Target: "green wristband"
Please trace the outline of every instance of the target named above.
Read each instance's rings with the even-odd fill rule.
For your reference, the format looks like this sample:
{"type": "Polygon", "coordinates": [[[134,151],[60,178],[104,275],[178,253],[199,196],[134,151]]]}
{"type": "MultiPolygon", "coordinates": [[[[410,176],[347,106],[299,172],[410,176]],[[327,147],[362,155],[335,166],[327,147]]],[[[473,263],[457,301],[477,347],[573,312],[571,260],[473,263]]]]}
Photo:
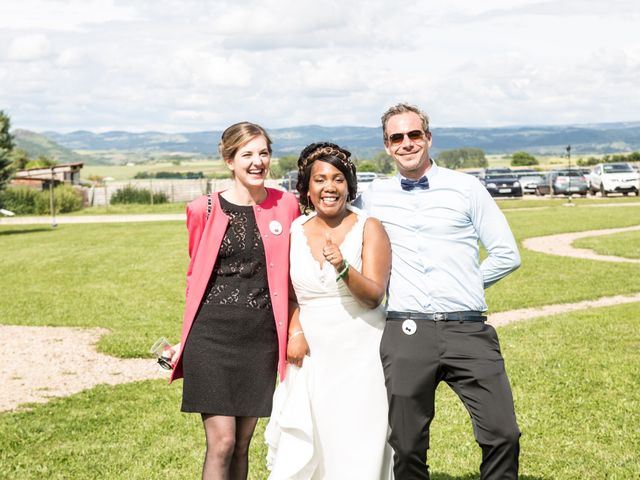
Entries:
{"type": "Polygon", "coordinates": [[[343,260],[344,266],[344,267],[338,274],[336,278],[336,282],[337,282],[341,279],[344,279],[348,273],[349,269],[349,264],[347,260],[345,259],[343,260]]]}

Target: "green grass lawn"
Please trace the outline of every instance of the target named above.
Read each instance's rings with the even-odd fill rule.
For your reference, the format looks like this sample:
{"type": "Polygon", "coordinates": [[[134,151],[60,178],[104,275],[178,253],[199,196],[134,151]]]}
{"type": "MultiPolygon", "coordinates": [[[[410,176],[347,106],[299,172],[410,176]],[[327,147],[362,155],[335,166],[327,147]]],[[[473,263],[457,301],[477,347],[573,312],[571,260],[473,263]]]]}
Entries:
{"type": "MultiPolygon", "coordinates": [[[[623,479],[640,478],[640,467],[637,454],[640,449],[640,392],[637,387],[640,357],[640,331],[637,327],[637,313],[640,305],[636,303],[555,316],[512,325],[499,329],[501,344],[512,386],[518,419],[521,431],[521,479],[623,479]]],[[[480,452],[473,438],[468,415],[449,388],[444,386],[439,389],[436,419],[432,427],[431,464],[434,471],[447,474],[432,478],[478,478],[475,472],[480,460],[480,452]]]]}
{"type": "Polygon", "coordinates": [[[3,252],[12,252],[0,258],[0,269],[4,274],[0,282],[0,304],[2,308],[2,322],[8,324],[71,326],[100,326],[109,328],[113,333],[103,338],[99,344],[99,349],[115,355],[127,357],[144,356],[145,352],[157,337],[164,335],[176,341],[181,327],[181,315],[184,302],[184,272],[188,261],[186,228],[183,222],[150,222],[152,223],[59,225],[55,230],[42,226],[28,226],[0,227],[0,244],[3,252]]]}
{"type": "MultiPolygon", "coordinates": [[[[572,208],[566,206],[568,202],[566,197],[552,197],[547,196],[543,197],[527,196],[520,198],[505,198],[496,199],[498,204],[502,210],[525,208],[559,207],[572,208]]],[[[640,197],[626,197],[622,196],[605,198],[589,196],[585,198],[579,197],[572,197],[571,202],[574,206],[573,208],[583,206],[592,206],[630,204],[640,206],[640,197]]]]}
{"type": "MultiPolygon", "coordinates": [[[[0,242],[3,251],[12,252],[0,258],[0,270],[12,273],[0,279],[0,303],[3,307],[2,322],[8,324],[107,327],[113,332],[100,341],[99,348],[106,353],[127,357],[143,356],[151,342],[161,334],[176,339],[180,328],[184,291],[184,273],[187,263],[185,226],[183,222],[61,225],[54,230],[43,226],[0,226],[0,242]]],[[[487,299],[492,312],[532,306],[577,301],[608,295],[640,292],[640,265],[608,263],[550,256],[522,249],[523,266],[506,279],[487,290],[487,299]]],[[[556,207],[537,211],[511,211],[506,214],[518,239],[548,234],[640,224],[640,209],[636,207],[597,209],[556,207]]]]}
{"type": "Polygon", "coordinates": [[[599,254],[616,256],[635,259],[640,259],[640,231],[630,231],[606,236],[590,237],[579,239],[573,242],[573,246],[580,248],[585,248],[593,250],[599,254]]]}
{"type": "MultiPolygon", "coordinates": [[[[640,335],[637,325],[638,303],[557,316],[501,328],[502,345],[514,390],[522,437],[522,478],[526,480],[578,478],[636,479],[640,474],[636,452],[640,450],[638,424],[639,399],[637,385],[640,335]]],[[[183,305],[187,237],[183,222],[63,225],[55,229],[42,226],[0,226],[0,288],[1,322],[7,324],[106,327],[112,331],[99,342],[99,350],[122,357],[145,356],[149,346],[160,334],[177,341],[183,305]]],[[[169,386],[161,380],[110,387],[102,386],[70,397],[35,406],[29,411],[0,414],[0,466],[0,479],[61,478],[198,478],[203,450],[203,435],[198,417],[179,413],[180,384],[169,386]]],[[[492,312],[524,307],[590,299],[606,295],[640,292],[640,265],[608,263],[550,256],[522,250],[523,267],[486,291],[492,312]]],[[[438,414],[432,429],[431,463],[435,480],[473,479],[480,459],[465,411],[445,386],[438,394],[438,414]]],[[[633,206],[613,208],[571,208],[552,206],[539,210],[514,210],[505,212],[517,240],[542,235],[640,224],[640,208],[633,206]]],[[[252,448],[253,479],[265,479],[263,438],[258,433],[252,448]]]]}
{"type": "Polygon", "coordinates": [[[174,203],[154,204],[155,205],[146,204],[119,204],[106,206],[96,206],[90,207],[74,212],[60,216],[70,216],[105,215],[124,214],[128,215],[133,214],[154,214],[177,213],[185,213],[187,204],[178,202],[174,203]]]}
{"type": "MultiPolygon", "coordinates": [[[[632,479],[640,475],[637,453],[640,449],[638,370],[640,359],[640,331],[636,326],[638,303],[556,316],[504,327],[499,330],[504,355],[513,388],[519,424],[523,434],[521,441],[521,478],[525,480],[578,479],[632,479]]],[[[198,478],[204,447],[204,437],[198,416],[179,413],[180,383],[169,386],[163,381],[148,381],[112,387],[101,386],[73,396],[34,406],[33,410],[0,415],[0,433],[4,446],[0,453],[0,479],[116,479],[198,478]]],[[[434,480],[475,479],[481,453],[473,438],[468,415],[455,396],[444,383],[438,391],[436,418],[433,423],[430,459],[434,480]]],[[[264,479],[267,475],[261,422],[251,450],[252,479],[264,479]]]]}

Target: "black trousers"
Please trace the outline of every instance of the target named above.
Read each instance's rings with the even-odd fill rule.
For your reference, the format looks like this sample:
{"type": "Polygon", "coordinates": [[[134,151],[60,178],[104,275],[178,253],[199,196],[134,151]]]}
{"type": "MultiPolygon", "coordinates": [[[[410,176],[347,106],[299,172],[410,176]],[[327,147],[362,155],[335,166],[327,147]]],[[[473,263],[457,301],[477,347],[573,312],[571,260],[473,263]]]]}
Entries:
{"type": "Polygon", "coordinates": [[[439,382],[444,381],[456,392],[471,416],[475,438],[482,449],[481,479],[517,479],[520,431],[516,422],[512,395],[497,336],[493,327],[482,322],[462,322],[456,321],[438,322],[417,319],[415,332],[409,336],[402,329],[403,320],[387,320],[380,349],[389,402],[390,444],[394,451],[394,472],[396,480],[429,480],[426,452],[429,447],[429,428],[435,414],[435,392],[439,382]]]}

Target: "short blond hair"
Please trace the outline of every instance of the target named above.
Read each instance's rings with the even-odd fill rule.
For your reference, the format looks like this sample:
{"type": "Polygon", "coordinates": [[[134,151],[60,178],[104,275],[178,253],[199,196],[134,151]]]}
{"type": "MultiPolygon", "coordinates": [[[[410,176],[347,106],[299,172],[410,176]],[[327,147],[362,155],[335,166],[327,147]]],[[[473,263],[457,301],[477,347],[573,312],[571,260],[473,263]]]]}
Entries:
{"type": "Polygon", "coordinates": [[[405,113],[415,113],[421,119],[423,130],[427,135],[429,132],[429,116],[417,107],[406,103],[400,103],[391,107],[383,114],[381,118],[383,134],[383,139],[385,144],[387,143],[388,139],[386,128],[387,121],[393,116],[405,113]]]}

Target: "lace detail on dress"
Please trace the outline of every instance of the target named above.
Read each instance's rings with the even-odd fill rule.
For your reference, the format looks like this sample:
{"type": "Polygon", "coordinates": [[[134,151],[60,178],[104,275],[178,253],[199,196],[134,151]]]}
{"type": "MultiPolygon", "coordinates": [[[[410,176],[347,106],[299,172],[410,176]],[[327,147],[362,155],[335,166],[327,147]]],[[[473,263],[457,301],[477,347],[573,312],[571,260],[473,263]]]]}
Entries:
{"type": "Polygon", "coordinates": [[[268,288],[266,266],[263,244],[252,207],[235,205],[219,197],[222,210],[229,218],[229,224],[221,244],[217,261],[211,276],[203,304],[216,304],[235,305],[261,309],[271,309],[270,297],[268,288]]]}

